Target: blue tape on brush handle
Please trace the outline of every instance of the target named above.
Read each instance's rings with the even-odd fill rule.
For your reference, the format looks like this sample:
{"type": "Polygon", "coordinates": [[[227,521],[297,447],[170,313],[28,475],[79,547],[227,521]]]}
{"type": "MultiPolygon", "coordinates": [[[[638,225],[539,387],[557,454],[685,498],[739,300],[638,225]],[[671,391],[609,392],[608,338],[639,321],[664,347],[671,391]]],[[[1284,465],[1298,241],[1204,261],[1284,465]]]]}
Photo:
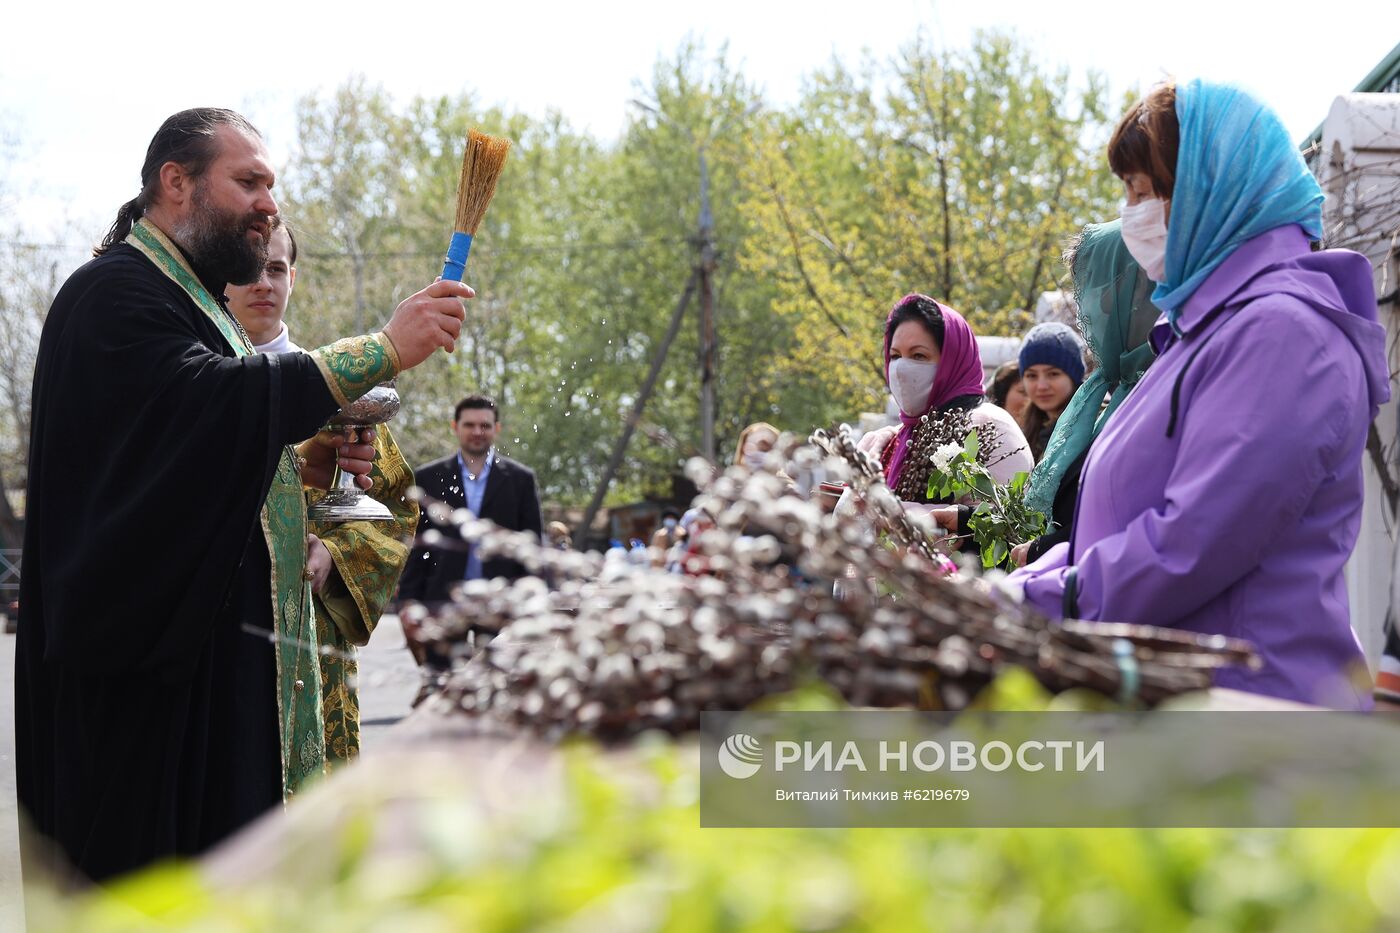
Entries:
{"type": "Polygon", "coordinates": [[[472,235],[458,231],[452,235],[441,277],[444,280],[461,282],[463,277],[472,241],[472,235]]]}

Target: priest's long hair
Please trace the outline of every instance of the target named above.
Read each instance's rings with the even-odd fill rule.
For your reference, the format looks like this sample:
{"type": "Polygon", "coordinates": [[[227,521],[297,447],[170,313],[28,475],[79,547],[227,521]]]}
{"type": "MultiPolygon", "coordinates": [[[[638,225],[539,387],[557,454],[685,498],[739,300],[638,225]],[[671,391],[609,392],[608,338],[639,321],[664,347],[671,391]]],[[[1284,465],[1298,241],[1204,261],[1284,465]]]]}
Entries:
{"type": "Polygon", "coordinates": [[[141,172],[142,189],[138,196],[122,205],[112,226],[100,245],[94,248],[94,256],[101,256],[127,237],[133,225],[150,208],[158,192],[160,168],[167,162],[178,162],[191,176],[200,177],[219,154],[218,133],[220,127],[231,126],[258,138],[261,134],[245,117],[231,110],[222,108],[193,108],[176,113],[165,120],[150,143],[141,172]]]}

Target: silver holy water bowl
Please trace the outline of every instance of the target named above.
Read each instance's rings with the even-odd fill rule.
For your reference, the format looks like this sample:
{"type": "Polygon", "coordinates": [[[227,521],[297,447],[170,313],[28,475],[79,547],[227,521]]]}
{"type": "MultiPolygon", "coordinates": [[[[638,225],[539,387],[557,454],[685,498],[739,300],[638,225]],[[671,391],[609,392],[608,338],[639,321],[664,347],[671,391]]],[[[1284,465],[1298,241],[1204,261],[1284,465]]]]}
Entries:
{"type": "MultiPolygon", "coordinates": [[[[332,486],[320,500],[308,510],[308,518],[312,521],[334,523],[362,520],[393,520],[393,515],[389,509],[368,495],[355,484],[353,475],[342,471],[337,465],[332,486]]],[[[329,419],[325,428],[336,431],[352,427],[362,429],[387,422],[399,412],[401,405],[393,380],[376,386],[345,408],[340,410],[329,419]]]]}

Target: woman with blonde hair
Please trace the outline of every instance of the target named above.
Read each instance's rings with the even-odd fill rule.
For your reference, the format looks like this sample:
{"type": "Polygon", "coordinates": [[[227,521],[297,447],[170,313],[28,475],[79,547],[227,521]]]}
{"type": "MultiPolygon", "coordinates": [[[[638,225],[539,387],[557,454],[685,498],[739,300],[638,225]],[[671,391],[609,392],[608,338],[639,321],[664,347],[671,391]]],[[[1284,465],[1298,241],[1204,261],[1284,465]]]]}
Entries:
{"type": "Polygon", "coordinates": [[[745,427],[739,436],[733,460],[734,464],[742,464],[752,469],[761,469],[768,454],[775,446],[780,436],[779,429],[766,422],[755,422],[745,427]]]}

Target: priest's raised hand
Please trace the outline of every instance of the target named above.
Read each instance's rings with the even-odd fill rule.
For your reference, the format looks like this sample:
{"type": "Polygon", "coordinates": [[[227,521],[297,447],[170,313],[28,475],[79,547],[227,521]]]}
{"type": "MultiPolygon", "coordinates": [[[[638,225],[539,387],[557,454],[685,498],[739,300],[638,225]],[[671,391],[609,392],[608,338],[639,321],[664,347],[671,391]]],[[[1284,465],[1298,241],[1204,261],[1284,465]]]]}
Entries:
{"type": "Polygon", "coordinates": [[[474,297],[474,290],[458,282],[438,280],[424,289],[403,300],[398,306],[383,332],[393,344],[399,357],[401,369],[411,368],[423,362],[440,346],[451,353],[460,334],[465,311],[462,301],[474,297]]]}

